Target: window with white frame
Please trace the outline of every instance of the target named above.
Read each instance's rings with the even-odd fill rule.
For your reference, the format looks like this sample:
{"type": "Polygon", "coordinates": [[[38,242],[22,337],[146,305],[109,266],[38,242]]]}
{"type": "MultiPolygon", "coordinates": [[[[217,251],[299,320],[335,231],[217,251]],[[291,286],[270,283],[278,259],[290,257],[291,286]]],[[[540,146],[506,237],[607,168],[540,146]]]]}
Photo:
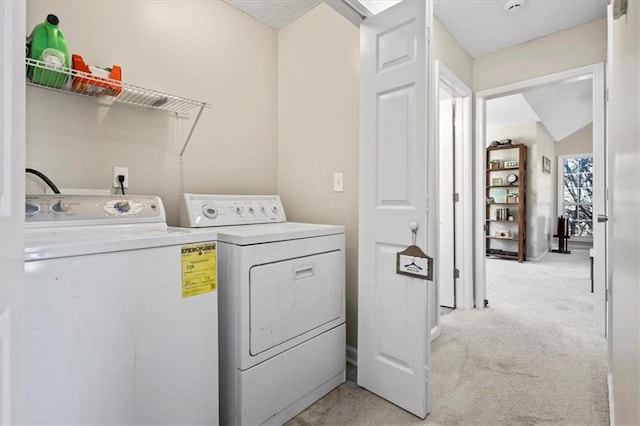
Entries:
{"type": "Polygon", "coordinates": [[[593,238],[593,158],[591,154],[573,155],[559,157],[559,213],[566,218],[568,218],[569,235],[573,237],[593,238]]]}

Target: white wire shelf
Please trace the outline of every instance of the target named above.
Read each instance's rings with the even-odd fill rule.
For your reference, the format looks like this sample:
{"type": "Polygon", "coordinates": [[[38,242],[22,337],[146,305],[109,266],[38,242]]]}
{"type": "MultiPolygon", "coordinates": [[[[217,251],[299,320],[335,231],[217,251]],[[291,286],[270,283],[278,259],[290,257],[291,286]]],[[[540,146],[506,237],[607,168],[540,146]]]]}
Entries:
{"type": "Polygon", "coordinates": [[[98,99],[104,104],[119,103],[165,111],[182,116],[187,115],[193,110],[199,109],[180,153],[181,158],[184,153],[203,110],[213,106],[205,102],[194,100],[108,78],[99,77],[89,73],[62,66],[57,66],[37,60],[26,58],[27,84],[59,92],[98,99]]]}
{"type": "Polygon", "coordinates": [[[28,68],[29,76],[34,78],[27,78],[27,84],[62,92],[70,93],[78,95],[133,105],[157,109],[180,114],[184,114],[196,108],[212,106],[204,102],[190,99],[108,78],[97,77],[89,73],[61,66],[53,66],[42,61],[26,58],[26,64],[28,68]]]}

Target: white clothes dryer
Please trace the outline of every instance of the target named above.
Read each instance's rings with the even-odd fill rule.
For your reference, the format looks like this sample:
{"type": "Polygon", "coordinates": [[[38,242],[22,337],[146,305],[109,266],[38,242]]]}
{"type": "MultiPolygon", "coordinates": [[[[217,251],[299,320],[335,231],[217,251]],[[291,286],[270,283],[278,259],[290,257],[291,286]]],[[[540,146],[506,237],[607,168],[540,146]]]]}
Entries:
{"type": "Polygon", "coordinates": [[[282,424],[345,381],[346,352],[345,319],[345,242],[344,227],[338,226],[287,222],[280,199],[276,196],[237,196],[184,194],[181,206],[181,226],[202,228],[214,227],[218,235],[218,253],[220,280],[219,332],[220,340],[220,424],[244,425],[282,424]]]}
{"type": "Polygon", "coordinates": [[[99,196],[27,195],[25,264],[26,288],[26,424],[188,424],[209,425],[218,423],[218,355],[216,249],[216,233],[166,227],[163,204],[157,196],[99,196]]]}

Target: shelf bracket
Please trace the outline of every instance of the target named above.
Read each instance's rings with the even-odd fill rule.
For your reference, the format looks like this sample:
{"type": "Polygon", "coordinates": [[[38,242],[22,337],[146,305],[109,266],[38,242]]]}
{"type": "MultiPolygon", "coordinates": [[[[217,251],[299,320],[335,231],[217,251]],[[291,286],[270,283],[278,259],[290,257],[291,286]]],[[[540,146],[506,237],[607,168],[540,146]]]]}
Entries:
{"type": "Polygon", "coordinates": [[[184,153],[189,143],[196,126],[206,105],[205,103],[202,103],[195,119],[183,146],[180,152],[180,159],[182,159],[184,153]]]}

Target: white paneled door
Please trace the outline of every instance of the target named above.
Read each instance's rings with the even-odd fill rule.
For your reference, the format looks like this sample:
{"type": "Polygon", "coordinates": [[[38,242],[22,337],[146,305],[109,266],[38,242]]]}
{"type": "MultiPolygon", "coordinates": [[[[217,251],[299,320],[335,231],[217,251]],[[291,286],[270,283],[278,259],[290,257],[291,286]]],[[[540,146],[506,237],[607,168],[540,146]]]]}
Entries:
{"type": "Polygon", "coordinates": [[[430,342],[428,289],[434,286],[433,282],[396,274],[396,254],[412,244],[412,225],[417,225],[416,245],[433,258],[435,246],[435,217],[428,211],[429,194],[433,194],[435,170],[432,164],[435,150],[428,143],[429,105],[429,46],[432,6],[430,1],[404,1],[363,22],[361,26],[360,187],[358,377],[358,384],[421,418],[425,417],[430,410],[430,342]]]}

